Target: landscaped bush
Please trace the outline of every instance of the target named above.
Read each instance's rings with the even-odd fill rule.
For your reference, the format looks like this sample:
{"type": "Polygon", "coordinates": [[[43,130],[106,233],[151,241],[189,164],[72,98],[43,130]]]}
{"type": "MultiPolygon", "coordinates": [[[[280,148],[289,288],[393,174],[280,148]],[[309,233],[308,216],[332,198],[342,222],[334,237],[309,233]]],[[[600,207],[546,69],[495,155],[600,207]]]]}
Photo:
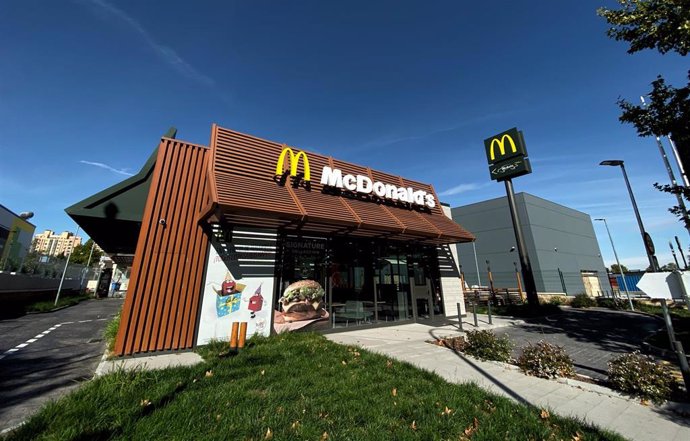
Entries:
{"type": "Polygon", "coordinates": [[[597,306],[611,309],[616,310],[624,310],[629,309],[628,302],[621,299],[615,298],[608,298],[600,297],[595,299],[597,306]]]}
{"type": "Polygon", "coordinates": [[[577,308],[587,308],[597,306],[596,300],[584,293],[576,295],[570,303],[571,306],[577,308]]]}
{"type": "Polygon", "coordinates": [[[121,316],[121,312],[117,312],[119,313],[111,319],[108,323],[104,331],[104,337],[108,351],[113,351],[115,346],[115,342],[119,328],[121,316]]]}
{"type": "Polygon", "coordinates": [[[656,362],[652,357],[635,352],[618,356],[609,362],[608,377],[609,381],[613,387],[623,392],[658,403],[662,403],[669,398],[675,385],[675,380],[666,366],[656,362]]]}
{"type": "Polygon", "coordinates": [[[544,378],[551,378],[572,376],[574,373],[573,362],[571,358],[565,351],[563,347],[551,344],[545,341],[541,341],[534,345],[530,344],[522,349],[522,353],[517,362],[522,371],[529,375],[544,378]]]}
{"type": "Polygon", "coordinates": [[[565,298],[562,296],[554,296],[550,298],[548,302],[549,305],[559,306],[565,304],[565,298]]]}
{"type": "Polygon", "coordinates": [[[496,336],[491,330],[468,330],[466,336],[468,345],[465,349],[466,353],[482,360],[492,360],[506,362],[510,360],[511,356],[512,344],[506,336],[500,337],[496,336]]]}

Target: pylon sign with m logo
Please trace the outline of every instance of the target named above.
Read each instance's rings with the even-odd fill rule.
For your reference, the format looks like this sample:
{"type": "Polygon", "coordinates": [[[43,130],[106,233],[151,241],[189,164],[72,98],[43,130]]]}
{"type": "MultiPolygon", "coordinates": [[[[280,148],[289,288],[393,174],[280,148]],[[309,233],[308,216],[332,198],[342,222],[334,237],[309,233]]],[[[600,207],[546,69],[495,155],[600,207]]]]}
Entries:
{"type": "Polygon", "coordinates": [[[501,181],[515,177],[531,173],[531,165],[529,161],[522,132],[516,128],[512,128],[484,140],[484,141],[491,179],[501,181]]]}
{"type": "Polygon", "coordinates": [[[493,136],[484,141],[488,161],[489,165],[499,162],[519,156],[527,156],[522,133],[515,128],[513,128],[493,136]]]}
{"type": "Polygon", "coordinates": [[[302,179],[306,182],[310,182],[310,167],[307,155],[304,151],[299,151],[296,153],[289,147],[285,146],[280,153],[276,166],[275,172],[276,176],[282,176],[285,172],[285,160],[288,159],[289,167],[289,175],[296,178],[298,175],[298,166],[301,158],[303,161],[303,168],[302,179]]]}

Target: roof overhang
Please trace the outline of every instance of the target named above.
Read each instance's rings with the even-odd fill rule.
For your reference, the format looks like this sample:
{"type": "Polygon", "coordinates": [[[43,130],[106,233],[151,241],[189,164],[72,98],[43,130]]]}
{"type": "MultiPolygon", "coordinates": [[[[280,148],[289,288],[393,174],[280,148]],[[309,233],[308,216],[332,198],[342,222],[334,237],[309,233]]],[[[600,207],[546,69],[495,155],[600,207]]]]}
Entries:
{"type": "MultiPolygon", "coordinates": [[[[65,209],[69,216],[109,255],[133,255],[135,251],[144,210],[150,187],[158,149],[156,148],[139,172],[132,176],[65,209]]],[[[176,128],[170,128],[164,136],[168,138],[174,138],[176,134],[176,128]]]]}
{"type": "Polygon", "coordinates": [[[285,161],[280,159],[287,146],[213,125],[211,140],[212,159],[207,170],[207,183],[212,198],[200,215],[200,220],[308,233],[349,235],[355,237],[386,238],[395,240],[420,242],[437,245],[472,241],[475,237],[444,214],[435,191],[432,186],[345,162],[319,154],[294,150],[285,161]],[[404,188],[412,188],[433,196],[436,202],[433,206],[385,201],[379,198],[347,192],[337,191],[321,184],[318,178],[305,183],[303,178],[320,172],[325,166],[342,169],[344,173],[369,177],[373,181],[389,183],[404,188]],[[282,175],[276,173],[279,169],[286,170],[282,175]]]}

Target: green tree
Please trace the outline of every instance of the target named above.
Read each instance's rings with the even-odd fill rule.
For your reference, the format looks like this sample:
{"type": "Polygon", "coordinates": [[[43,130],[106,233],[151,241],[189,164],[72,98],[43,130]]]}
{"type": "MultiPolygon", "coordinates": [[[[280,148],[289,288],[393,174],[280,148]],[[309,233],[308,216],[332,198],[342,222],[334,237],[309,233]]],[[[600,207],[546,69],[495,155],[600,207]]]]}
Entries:
{"type": "MultiPolygon", "coordinates": [[[[678,89],[668,85],[660,75],[652,84],[652,91],[649,95],[650,100],[648,106],[644,107],[630,103],[624,100],[619,100],[618,103],[624,113],[619,118],[621,122],[634,124],[639,136],[655,136],[662,137],[667,135],[671,136],[677,147],[682,165],[686,172],[690,172],[690,71],[689,73],[689,83],[684,87],[678,89]]],[[[690,190],[683,186],[663,185],[655,183],[656,188],[665,192],[682,195],[686,200],[690,200],[690,190]]],[[[674,206],[669,210],[682,219],[682,213],[679,206],[674,206]]]]}
{"type": "MultiPolygon", "coordinates": [[[[610,270],[611,272],[616,274],[620,274],[620,270],[618,264],[612,264],[610,270]]],[[[620,267],[623,271],[625,273],[629,271],[629,270],[625,265],[621,265],[620,267]]]]}
{"type": "Polygon", "coordinates": [[[660,268],[662,272],[663,271],[673,271],[678,269],[678,267],[674,262],[670,262],[660,268]]]}
{"type": "MultiPolygon", "coordinates": [[[[89,239],[85,244],[76,246],[73,251],[70,260],[70,262],[86,265],[89,259],[89,256],[91,252],[91,249],[94,244],[93,240],[89,239]]],[[[99,249],[94,249],[93,254],[91,258],[91,265],[99,261],[103,253],[99,249]]]]}
{"type": "MultiPolygon", "coordinates": [[[[596,11],[611,25],[607,32],[610,37],[630,43],[627,53],[634,53],[646,49],[657,49],[660,53],[675,52],[685,57],[690,50],[690,0],[618,0],[621,9],[600,8],[596,11]]],[[[669,136],[674,140],[684,169],[690,173],[690,81],[686,87],[676,88],[668,85],[660,74],[652,84],[652,91],[649,95],[649,106],[634,105],[622,99],[617,102],[623,112],[619,118],[621,122],[634,124],[639,136],[669,136]]],[[[661,191],[682,195],[686,200],[690,200],[690,190],[682,186],[662,185],[655,182],[654,186],[661,191]]],[[[668,210],[682,219],[681,207],[675,206],[668,210]]]]}
{"type": "Polygon", "coordinates": [[[611,27],[607,30],[607,35],[619,41],[625,41],[629,43],[628,53],[634,53],[646,49],[656,49],[663,54],[674,51],[684,56],[690,51],[690,2],[686,0],[618,0],[621,9],[598,8],[597,14],[603,17],[611,27]]]}
{"type": "Polygon", "coordinates": [[[21,270],[24,273],[31,274],[35,273],[39,265],[40,254],[33,249],[24,257],[23,264],[21,270]]]}

